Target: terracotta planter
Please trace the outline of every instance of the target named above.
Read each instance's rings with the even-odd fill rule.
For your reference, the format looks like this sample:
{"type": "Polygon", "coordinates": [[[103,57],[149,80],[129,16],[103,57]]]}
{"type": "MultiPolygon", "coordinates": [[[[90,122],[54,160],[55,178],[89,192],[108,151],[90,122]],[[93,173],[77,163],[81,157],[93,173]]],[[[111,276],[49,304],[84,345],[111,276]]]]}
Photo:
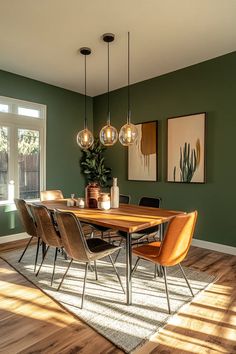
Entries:
{"type": "Polygon", "coordinates": [[[89,183],[86,188],[85,191],[86,207],[89,208],[98,208],[98,200],[100,193],[101,190],[99,184],[95,182],[91,182],[93,183],[89,183]]]}

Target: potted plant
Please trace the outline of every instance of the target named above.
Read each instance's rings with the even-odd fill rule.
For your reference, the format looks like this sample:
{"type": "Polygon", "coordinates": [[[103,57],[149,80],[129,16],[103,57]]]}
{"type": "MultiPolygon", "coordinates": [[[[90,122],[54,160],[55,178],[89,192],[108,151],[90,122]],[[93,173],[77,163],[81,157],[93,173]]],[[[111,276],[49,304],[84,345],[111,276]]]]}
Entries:
{"type": "Polygon", "coordinates": [[[87,184],[86,191],[86,203],[87,207],[96,208],[97,206],[97,200],[100,193],[100,189],[103,188],[109,187],[109,182],[111,179],[111,168],[105,166],[104,152],[106,149],[106,147],[102,145],[99,139],[95,137],[94,143],[92,147],[86,150],[82,150],[82,156],[80,160],[81,171],[85,176],[87,184]]]}
{"type": "Polygon", "coordinates": [[[111,179],[111,168],[105,166],[104,157],[104,152],[107,148],[103,145],[102,145],[99,139],[95,137],[94,143],[92,147],[86,150],[82,150],[82,156],[80,162],[81,167],[81,171],[85,176],[87,183],[95,182],[99,184],[99,186],[104,188],[109,186],[109,182],[111,179]]]}

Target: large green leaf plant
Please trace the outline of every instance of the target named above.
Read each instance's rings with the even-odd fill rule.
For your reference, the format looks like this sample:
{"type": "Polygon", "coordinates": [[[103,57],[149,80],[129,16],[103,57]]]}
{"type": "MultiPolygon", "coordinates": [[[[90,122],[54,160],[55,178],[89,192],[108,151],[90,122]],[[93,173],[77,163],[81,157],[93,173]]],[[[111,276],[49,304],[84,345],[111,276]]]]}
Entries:
{"type": "Polygon", "coordinates": [[[97,182],[101,187],[108,187],[111,179],[111,168],[105,166],[104,152],[106,149],[106,147],[102,145],[98,138],[95,138],[94,143],[92,147],[86,150],[82,150],[82,156],[80,160],[81,171],[85,176],[87,183],[93,182],[97,182]]]}

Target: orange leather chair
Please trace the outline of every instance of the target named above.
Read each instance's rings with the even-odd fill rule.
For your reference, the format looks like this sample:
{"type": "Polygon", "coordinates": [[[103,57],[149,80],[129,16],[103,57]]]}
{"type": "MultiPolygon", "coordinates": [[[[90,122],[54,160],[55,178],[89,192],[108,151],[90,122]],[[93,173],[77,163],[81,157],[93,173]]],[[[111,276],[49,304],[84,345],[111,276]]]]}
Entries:
{"type": "Polygon", "coordinates": [[[40,194],[40,200],[43,201],[54,200],[58,199],[62,199],[64,198],[63,194],[61,190],[44,190],[46,191],[41,191],[40,194]]]}
{"type": "Polygon", "coordinates": [[[140,259],[144,259],[160,265],[164,275],[166,293],[169,313],[171,313],[169,297],[167,280],[166,271],[166,267],[178,265],[188,286],[192,296],[194,295],[186,276],[181,266],[180,262],[184,260],[189,250],[191,243],[196,223],[197,217],[197,211],[195,211],[190,213],[182,215],[178,215],[171,220],[168,225],[165,236],[162,242],[154,242],[137,247],[133,248],[132,251],[138,258],[133,269],[132,274],[134,273],[137,268],[140,259]]]}

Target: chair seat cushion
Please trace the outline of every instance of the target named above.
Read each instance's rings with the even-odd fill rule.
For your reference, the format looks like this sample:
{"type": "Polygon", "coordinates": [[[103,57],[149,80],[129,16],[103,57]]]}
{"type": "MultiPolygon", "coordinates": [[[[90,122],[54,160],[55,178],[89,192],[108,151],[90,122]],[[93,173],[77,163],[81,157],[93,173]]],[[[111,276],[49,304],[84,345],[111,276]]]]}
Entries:
{"type": "Polygon", "coordinates": [[[132,250],[132,251],[136,256],[147,259],[155,261],[155,258],[157,258],[159,254],[161,242],[151,242],[153,243],[146,244],[138,247],[134,247],[132,250]]]}
{"type": "MultiPolygon", "coordinates": [[[[147,229],[136,232],[131,234],[131,239],[135,241],[135,240],[139,240],[138,239],[143,237],[146,236],[150,235],[150,234],[158,232],[159,228],[159,226],[154,226],[152,227],[151,227],[147,229]]],[[[124,237],[125,238],[127,234],[127,233],[123,231],[119,231],[120,236],[124,237]]]]}
{"type": "Polygon", "coordinates": [[[108,254],[112,253],[116,250],[120,248],[118,247],[113,245],[99,238],[89,238],[91,239],[87,239],[87,243],[89,250],[93,253],[102,253],[104,252],[108,254]]]}

